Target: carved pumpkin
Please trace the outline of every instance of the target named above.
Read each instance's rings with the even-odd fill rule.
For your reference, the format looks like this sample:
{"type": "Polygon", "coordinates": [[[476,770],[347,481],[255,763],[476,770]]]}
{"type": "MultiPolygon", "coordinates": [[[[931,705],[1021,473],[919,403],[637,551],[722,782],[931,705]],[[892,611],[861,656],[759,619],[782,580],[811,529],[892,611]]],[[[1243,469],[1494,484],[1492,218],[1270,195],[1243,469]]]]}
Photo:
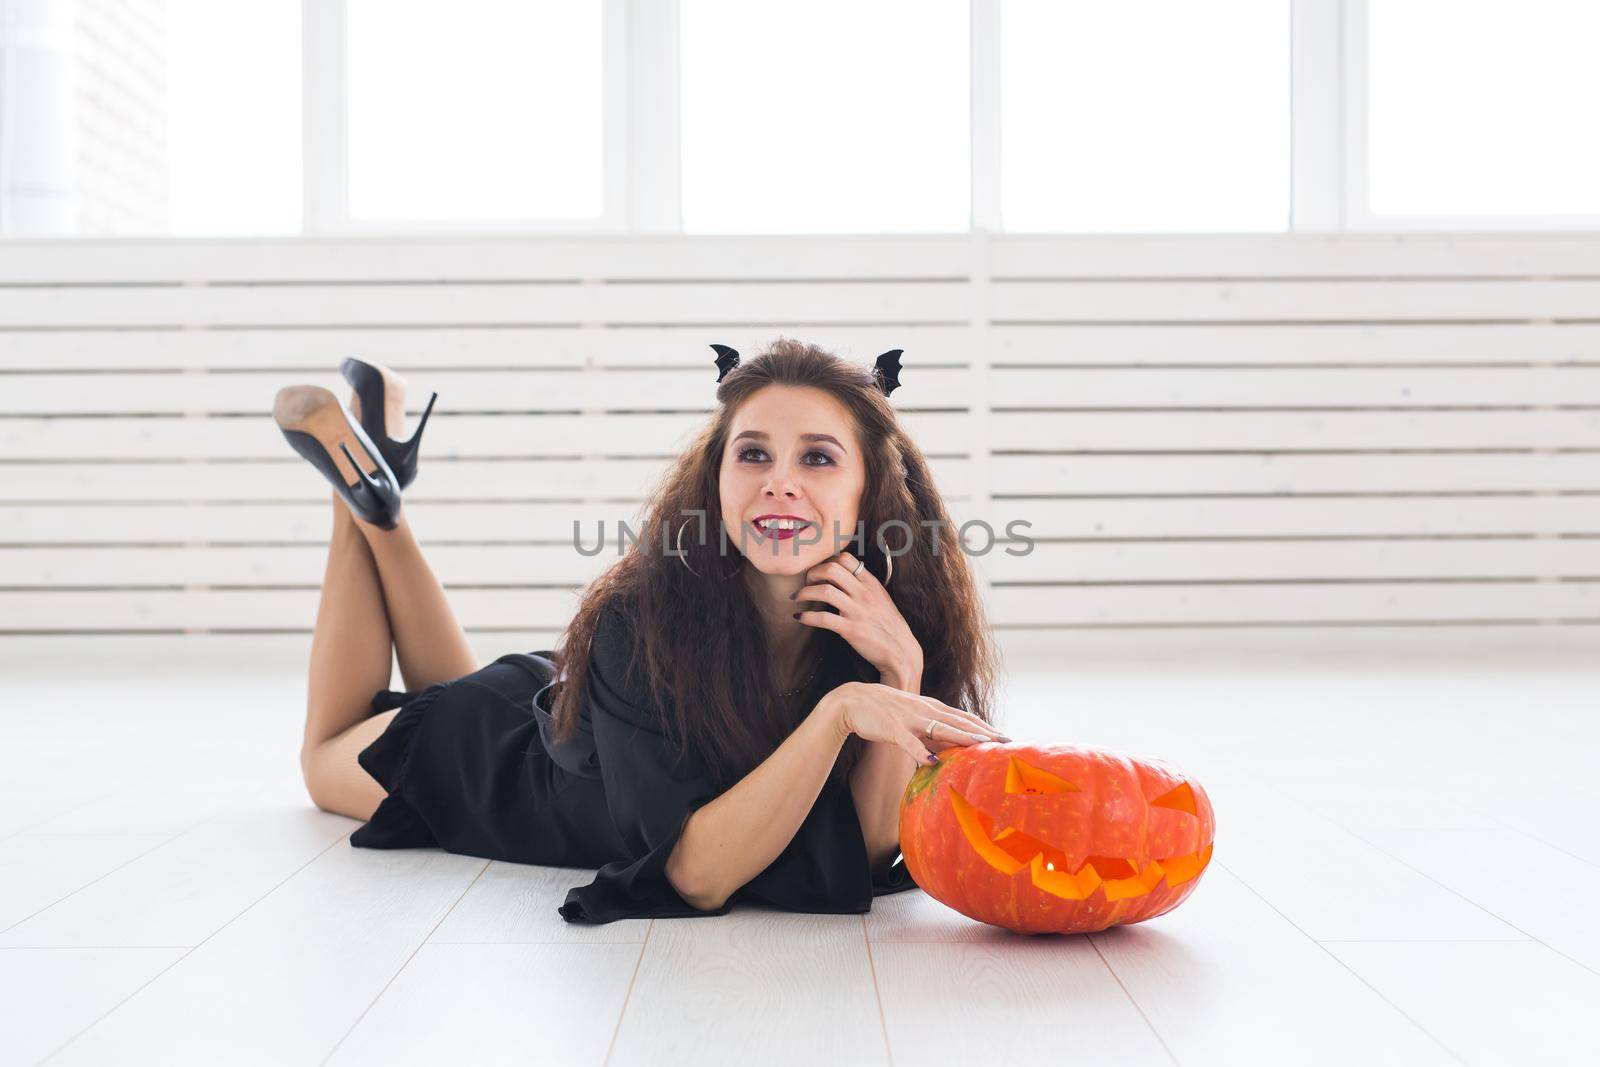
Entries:
{"type": "Polygon", "coordinates": [[[1194,890],[1212,855],[1215,816],[1201,786],[1160,759],[1132,757],[1100,748],[990,743],[943,749],[937,764],[921,766],[910,780],[900,808],[900,845],[909,873],[929,895],[969,917],[1021,933],[1091,932],[1148,919],[1173,909],[1194,890]]]}

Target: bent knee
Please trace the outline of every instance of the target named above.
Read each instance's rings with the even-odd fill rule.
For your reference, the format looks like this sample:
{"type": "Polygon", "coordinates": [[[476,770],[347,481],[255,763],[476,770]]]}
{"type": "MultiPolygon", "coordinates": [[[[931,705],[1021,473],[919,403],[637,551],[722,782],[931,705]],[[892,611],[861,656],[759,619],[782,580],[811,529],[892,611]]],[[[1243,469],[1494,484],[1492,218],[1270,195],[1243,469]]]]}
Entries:
{"type": "Polygon", "coordinates": [[[352,753],[346,753],[336,743],[324,742],[304,750],[301,757],[302,775],[309,798],[321,810],[363,820],[368,820],[388,793],[359,764],[352,753]]]}

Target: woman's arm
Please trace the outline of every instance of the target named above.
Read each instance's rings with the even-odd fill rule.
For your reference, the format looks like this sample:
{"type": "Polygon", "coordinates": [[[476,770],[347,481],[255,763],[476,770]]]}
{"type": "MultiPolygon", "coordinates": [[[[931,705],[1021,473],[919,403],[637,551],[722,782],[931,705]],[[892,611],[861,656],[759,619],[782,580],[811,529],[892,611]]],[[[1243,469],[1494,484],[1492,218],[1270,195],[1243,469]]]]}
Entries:
{"type": "MultiPolygon", "coordinates": [[[[899,852],[899,814],[901,802],[908,784],[919,765],[902,749],[890,743],[868,741],[865,745],[862,756],[850,773],[850,786],[866,844],[871,871],[879,872],[891,866],[899,852]]],[[[880,674],[880,682],[911,693],[920,693],[921,678],[919,670],[915,675],[900,679],[880,674]]]]}
{"type": "Polygon", "coordinates": [[[723,794],[695,810],[688,818],[665,867],[666,878],[679,895],[698,910],[717,910],[734,892],[766,868],[782,853],[799,829],[821,791],[848,736],[834,691],[824,696],[802,722],[769,757],[723,794]]]}

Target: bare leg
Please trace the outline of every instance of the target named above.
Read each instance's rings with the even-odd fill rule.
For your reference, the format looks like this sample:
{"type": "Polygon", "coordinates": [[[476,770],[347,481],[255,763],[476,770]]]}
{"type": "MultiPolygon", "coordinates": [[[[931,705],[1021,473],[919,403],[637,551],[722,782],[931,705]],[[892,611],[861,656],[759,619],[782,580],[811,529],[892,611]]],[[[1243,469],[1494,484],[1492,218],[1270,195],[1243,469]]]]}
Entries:
{"type": "MultiPolygon", "coordinates": [[[[440,681],[450,681],[475,671],[478,666],[465,634],[448,601],[445,590],[429,564],[402,508],[396,529],[386,531],[346,514],[349,524],[365,537],[371,560],[376,569],[406,691],[416,692],[440,681]]],[[[404,382],[402,378],[385,390],[385,425],[388,433],[399,440],[405,433],[404,382]]],[[[358,419],[361,411],[359,395],[352,393],[348,406],[358,419]]]]}
{"type": "Polygon", "coordinates": [[[381,589],[401,671],[407,691],[418,691],[436,682],[453,680],[479,669],[466,636],[449,603],[444,588],[427,561],[402,509],[396,529],[387,531],[349,517],[364,537],[381,580],[381,589]]]}
{"type": "Polygon", "coordinates": [[[367,718],[373,694],[390,686],[392,658],[391,634],[378,573],[358,523],[337,493],[332,493],[333,527],[310,657],[306,727],[301,754],[302,771],[312,800],[322,809],[367,820],[387,793],[358,763],[355,755],[385,729],[396,710],[367,718]]]}

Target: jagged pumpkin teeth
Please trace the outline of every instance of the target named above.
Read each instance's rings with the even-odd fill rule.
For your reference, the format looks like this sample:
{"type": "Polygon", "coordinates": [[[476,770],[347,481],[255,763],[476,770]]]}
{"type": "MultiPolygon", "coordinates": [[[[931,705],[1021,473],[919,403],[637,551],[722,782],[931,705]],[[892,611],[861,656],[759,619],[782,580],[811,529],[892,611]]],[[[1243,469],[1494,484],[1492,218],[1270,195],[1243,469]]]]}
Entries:
{"type": "Polygon", "coordinates": [[[1175,907],[1193,891],[1213,852],[1214,816],[1204,790],[1161,760],[1143,760],[1105,750],[1067,746],[1032,746],[1025,751],[965,749],[915,773],[901,807],[901,848],[912,876],[926,892],[969,917],[1025,933],[1092,931],[1151,918],[1175,907]]]}

